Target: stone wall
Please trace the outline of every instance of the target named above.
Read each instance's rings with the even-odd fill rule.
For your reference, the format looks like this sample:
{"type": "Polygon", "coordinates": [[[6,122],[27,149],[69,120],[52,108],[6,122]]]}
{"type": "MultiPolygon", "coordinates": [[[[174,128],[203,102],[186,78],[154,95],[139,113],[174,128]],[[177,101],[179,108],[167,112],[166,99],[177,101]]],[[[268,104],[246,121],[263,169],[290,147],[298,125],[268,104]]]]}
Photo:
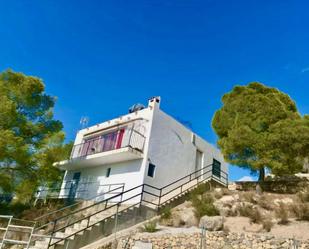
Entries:
{"type": "Polygon", "coordinates": [[[277,239],[272,236],[267,235],[263,235],[226,232],[218,231],[220,232],[208,232],[202,236],[201,233],[194,233],[190,234],[186,233],[182,234],[173,234],[159,235],[147,233],[136,234],[131,237],[120,240],[117,248],[128,248],[140,249],[144,248],[161,249],[183,249],[188,248],[193,249],[197,248],[204,249],[208,248],[215,249],[249,248],[254,249],[270,248],[295,249],[305,249],[309,248],[309,241],[298,241],[291,239],[277,239]],[[138,246],[141,242],[145,245],[142,247],[138,246]]]}

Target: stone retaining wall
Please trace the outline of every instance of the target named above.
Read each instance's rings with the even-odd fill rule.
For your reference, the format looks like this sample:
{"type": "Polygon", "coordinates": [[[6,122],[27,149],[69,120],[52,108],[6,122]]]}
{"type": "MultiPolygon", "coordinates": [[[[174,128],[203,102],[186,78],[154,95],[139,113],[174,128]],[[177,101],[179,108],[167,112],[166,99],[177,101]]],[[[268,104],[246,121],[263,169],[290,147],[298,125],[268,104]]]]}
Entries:
{"type": "Polygon", "coordinates": [[[291,239],[277,239],[272,236],[264,235],[237,233],[228,233],[219,231],[221,232],[207,232],[205,236],[201,236],[201,233],[183,234],[172,234],[160,235],[145,233],[133,235],[131,238],[122,239],[116,248],[124,248],[124,244],[127,244],[127,249],[131,248],[142,249],[142,247],[134,246],[138,240],[148,244],[154,249],[184,249],[188,248],[193,249],[197,248],[202,249],[220,249],[245,248],[260,249],[265,248],[300,249],[309,248],[309,241],[298,241],[291,239]]]}

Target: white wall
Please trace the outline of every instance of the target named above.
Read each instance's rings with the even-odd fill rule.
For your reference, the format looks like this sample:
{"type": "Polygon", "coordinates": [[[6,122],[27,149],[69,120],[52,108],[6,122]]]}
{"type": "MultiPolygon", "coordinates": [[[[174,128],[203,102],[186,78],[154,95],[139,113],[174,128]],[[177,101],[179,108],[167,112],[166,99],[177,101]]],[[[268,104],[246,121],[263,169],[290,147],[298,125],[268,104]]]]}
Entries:
{"type": "MultiPolygon", "coordinates": [[[[68,170],[64,180],[68,181],[72,180],[74,173],[81,172],[81,177],[79,183],[80,188],[82,189],[83,183],[88,182],[92,182],[92,184],[88,185],[87,192],[80,192],[84,194],[77,195],[77,198],[90,199],[99,194],[100,196],[96,198],[97,201],[106,198],[111,197],[111,195],[100,195],[101,194],[108,191],[107,185],[112,184],[111,189],[119,188],[124,182],[124,189],[126,190],[134,187],[138,185],[142,184],[143,174],[141,170],[142,164],[142,159],[140,160],[134,160],[126,162],[108,165],[104,165],[96,167],[84,168],[79,170],[69,171],[68,170]],[[111,168],[110,176],[108,178],[106,175],[108,168],[111,168]]],[[[121,192],[121,190],[118,190],[114,192],[121,192]]],[[[68,189],[67,192],[68,195],[68,189]]]]}
{"type": "Polygon", "coordinates": [[[148,160],[156,166],[155,174],[154,178],[147,176],[148,168],[146,166],[145,175],[145,183],[158,187],[162,187],[178,179],[195,171],[196,150],[203,152],[203,167],[212,163],[214,158],[221,162],[221,169],[227,172],[227,166],[224,162],[224,160],[219,150],[198,136],[197,135],[195,141],[196,147],[192,142],[193,133],[179,122],[159,109],[156,109],[154,115],[149,146],[148,160]]]}
{"type": "MultiPolygon", "coordinates": [[[[149,140],[152,123],[153,113],[156,104],[151,104],[148,108],[108,121],[79,131],[75,140],[75,145],[83,142],[83,137],[92,134],[100,133],[103,129],[108,129],[116,124],[120,126],[125,125],[131,128],[134,126],[134,129],[145,135],[145,141],[143,154],[144,156],[141,160],[125,161],[121,163],[100,166],[92,168],[92,167],[87,168],[87,165],[83,168],[79,170],[67,170],[64,181],[71,181],[75,172],[81,172],[81,177],[80,184],[84,181],[91,181],[98,182],[98,184],[114,184],[125,183],[125,190],[135,187],[142,184],[144,179],[145,166],[148,165],[147,157],[149,140]],[[108,168],[111,168],[111,173],[110,177],[106,178],[106,173],[108,168]]],[[[92,196],[101,192],[106,192],[106,189],[99,188],[98,190],[94,185],[92,192],[93,192],[92,196]]],[[[124,144],[129,138],[125,135],[123,139],[124,144]]],[[[132,192],[131,195],[142,191],[138,189],[132,192]]],[[[61,194],[62,195],[68,194],[68,189],[65,194],[63,190],[61,194]]],[[[76,197],[85,198],[84,196],[78,196],[76,197]]],[[[65,186],[62,183],[62,188],[65,186]]]]}

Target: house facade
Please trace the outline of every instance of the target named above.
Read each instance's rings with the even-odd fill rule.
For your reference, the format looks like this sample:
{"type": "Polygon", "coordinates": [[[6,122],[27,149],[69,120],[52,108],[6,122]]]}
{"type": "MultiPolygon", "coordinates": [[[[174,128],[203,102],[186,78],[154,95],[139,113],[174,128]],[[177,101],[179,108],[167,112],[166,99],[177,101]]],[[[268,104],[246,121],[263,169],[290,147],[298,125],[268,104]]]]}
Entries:
{"type": "Polygon", "coordinates": [[[99,200],[121,191],[125,191],[141,184],[147,184],[161,188],[197,170],[201,170],[208,165],[213,165],[213,171],[204,173],[203,177],[215,176],[219,180],[223,180],[222,172],[227,175],[228,168],[220,151],[160,109],[161,97],[155,97],[150,99],[147,107],[135,108],[125,115],[81,130],[77,133],[70,159],[55,164],[61,169],[66,170],[59,197],[68,198],[95,199],[99,200]]]}

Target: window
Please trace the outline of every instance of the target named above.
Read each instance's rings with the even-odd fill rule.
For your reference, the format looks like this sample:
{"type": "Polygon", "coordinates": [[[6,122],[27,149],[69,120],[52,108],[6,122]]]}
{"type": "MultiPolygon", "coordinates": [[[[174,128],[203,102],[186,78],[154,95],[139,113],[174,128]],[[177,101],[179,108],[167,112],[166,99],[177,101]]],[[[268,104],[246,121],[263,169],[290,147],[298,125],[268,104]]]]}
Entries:
{"type": "Polygon", "coordinates": [[[150,177],[154,177],[155,169],[156,166],[155,165],[150,163],[148,167],[148,174],[146,174],[150,177]]]}
{"type": "Polygon", "coordinates": [[[106,174],[107,179],[109,177],[111,172],[111,168],[108,168],[106,174]]]}
{"type": "Polygon", "coordinates": [[[212,173],[213,175],[219,177],[220,179],[221,175],[221,164],[218,160],[214,159],[213,158],[213,162],[212,173]]]}

